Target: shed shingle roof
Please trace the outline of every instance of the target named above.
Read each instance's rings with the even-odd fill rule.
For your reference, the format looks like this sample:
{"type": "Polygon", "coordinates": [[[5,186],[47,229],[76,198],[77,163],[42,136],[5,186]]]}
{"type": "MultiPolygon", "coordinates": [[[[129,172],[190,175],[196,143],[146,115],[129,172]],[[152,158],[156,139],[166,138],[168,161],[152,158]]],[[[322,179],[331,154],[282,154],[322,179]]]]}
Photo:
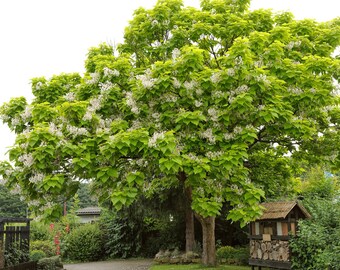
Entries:
{"type": "Polygon", "coordinates": [[[101,212],[101,208],[99,207],[85,207],[87,208],[83,208],[76,211],[76,214],[79,215],[91,215],[95,214],[99,215],[101,212]]]}
{"type": "Polygon", "coordinates": [[[296,205],[306,217],[306,218],[310,218],[311,217],[309,213],[307,211],[302,205],[295,201],[290,201],[286,202],[280,201],[282,202],[273,202],[263,203],[261,204],[265,209],[262,215],[259,219],[260,220],[275,219],[285,219],[287,216],[296,205]]]}

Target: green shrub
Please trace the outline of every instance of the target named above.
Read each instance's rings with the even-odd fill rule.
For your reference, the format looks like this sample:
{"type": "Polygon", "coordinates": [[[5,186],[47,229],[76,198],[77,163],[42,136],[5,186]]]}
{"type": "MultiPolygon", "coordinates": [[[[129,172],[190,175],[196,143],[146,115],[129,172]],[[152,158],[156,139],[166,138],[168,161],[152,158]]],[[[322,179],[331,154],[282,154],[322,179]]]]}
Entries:
{"type": "Polygon", "coordinates": [[[299,232],[296,237],[293,237],[290,242],[290,246],[292,253],[292,269],[339,269],[340,261],[340,201],[331,201],[323,199],[312,198],[303,202],[312,216],[312,219],[308,220],[299,221],[299,232]]]}
{"type": "Polygon", "coordinates": [[[235,248],[230,246],[224,246],[217,249],[217,258],[222,261],[225,260],[227,260],[233,257],[233,255],[235,252],[235,248]]]}
{"type": "Polygon", "coordinates": [[[30,260],[33,261],[39,261],[39,260],[47,257],[45,252],[41,250],[32,250],[30,253],[30,260]]]}
{"type": "Polygon", "coordinates": [[[142,222],[136,222],[136,220],[125,217],[120,216],[115,213],[104,213],[101,217],[101,227],[105,236],[104,243],[104,247],[106,255],[111,258],[125,258],[137,256],[140,254],[142,245],[142,222]]]}
{"type": "Polygon", "coordinates": [[[28,259],[29,255],[27,251],[21,248],[20,247],[18,242],[14,242],[16,243],[13,243],[5,250],[4,255],[5,262],[5,266],[11,266],[15,265],[28,261],[28,259]]]}
{"type": "Polygon", "coordinates": [[[45,253],[47,257],[50,257],[55,255],[56,248],[53,242],[48,240],[38,240],[30,242],[30,249],[31,251],[35,250],[39,250],[45,253]]]}
{"type": "Polygon", "coordinates": [[[217,249],[217,258],[220,263],[234,264],[239,265],[247,265],[249,257],[249,249],[245,247],[237,247],[237,248],[229,246],[224,246],[217,249]]]}
{"type": "Polygon", "coordinates": [[[103,257],[102,240],[102,234],[99,228],[98,224],[87,224],[77,228],[72,231],[66,239],[66,242],[64,248],[64,256],[71,260],[84,261],[95,261],[103,257]]]}
{"type": "Polygon", "coordinates": [[[63,269],[63,265],[62,264],[59,256],[55,256],[53,257],[40,259],[37,264],[37,270],[56,270],[63,269]]]}
{"type": "Polygon", "coordinates": [[[52,240],[52,234],[51,236],[49,225],[43,224],[45,223],[35,222],[31,222],[30,227],[30,237],[31,241],[42,240],[52,240]]]}

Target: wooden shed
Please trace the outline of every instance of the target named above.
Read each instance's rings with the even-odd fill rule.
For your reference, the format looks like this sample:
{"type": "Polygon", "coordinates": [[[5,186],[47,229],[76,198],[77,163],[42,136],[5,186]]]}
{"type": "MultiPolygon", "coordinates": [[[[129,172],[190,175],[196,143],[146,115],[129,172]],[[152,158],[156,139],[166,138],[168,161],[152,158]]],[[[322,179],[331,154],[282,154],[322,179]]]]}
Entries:
{"type": "Polygon", "coordinates": [[[310,218],[310,215],[304,207],[299,203],[295,201],[270,202],[261,204],[265,210],[260,218],[250,224],[250,256],[249,263],[254,270],[256,266],[260,269],[263,267],[268,267],[276,269],[291,269],[289,243],[290,235],[295,235],[297,231],[297,223],[299,219],[303,219],[310,218]]]}

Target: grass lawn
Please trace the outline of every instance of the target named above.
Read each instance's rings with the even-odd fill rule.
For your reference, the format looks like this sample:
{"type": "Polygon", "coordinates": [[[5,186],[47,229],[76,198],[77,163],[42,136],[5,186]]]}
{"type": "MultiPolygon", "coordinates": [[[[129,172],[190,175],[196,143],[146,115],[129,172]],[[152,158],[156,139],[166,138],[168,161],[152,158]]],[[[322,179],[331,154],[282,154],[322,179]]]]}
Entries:
{"type": "Polygon", "coordinates": [[[224,270],[250,270],[251,268],[252,267],[244,266],[224,265],[214,268],[210,267],[204,267],[196,264],[182,265],[168,265],[162,264],[160,265],[154,265],[149,269],[152,270],[189,270],[193,269],[197,270],[201,269],[204,270],[217,270],[215,269],[224,270]]]}

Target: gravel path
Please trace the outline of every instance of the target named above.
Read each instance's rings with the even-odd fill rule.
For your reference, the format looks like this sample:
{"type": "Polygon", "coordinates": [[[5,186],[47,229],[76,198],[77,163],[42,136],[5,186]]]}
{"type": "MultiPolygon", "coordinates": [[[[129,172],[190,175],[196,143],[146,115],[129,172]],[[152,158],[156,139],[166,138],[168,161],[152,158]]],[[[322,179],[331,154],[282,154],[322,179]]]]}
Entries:
{"type": "Polygon", "coordinates": [[[69,270],[148,270],[152,264],[152,260],[139,260],[135,259],[137,260],[116,260],[112,261],[94,262],[89,263],[71,264],[66,264],[64,265],[64,269],[69,270]]]}

